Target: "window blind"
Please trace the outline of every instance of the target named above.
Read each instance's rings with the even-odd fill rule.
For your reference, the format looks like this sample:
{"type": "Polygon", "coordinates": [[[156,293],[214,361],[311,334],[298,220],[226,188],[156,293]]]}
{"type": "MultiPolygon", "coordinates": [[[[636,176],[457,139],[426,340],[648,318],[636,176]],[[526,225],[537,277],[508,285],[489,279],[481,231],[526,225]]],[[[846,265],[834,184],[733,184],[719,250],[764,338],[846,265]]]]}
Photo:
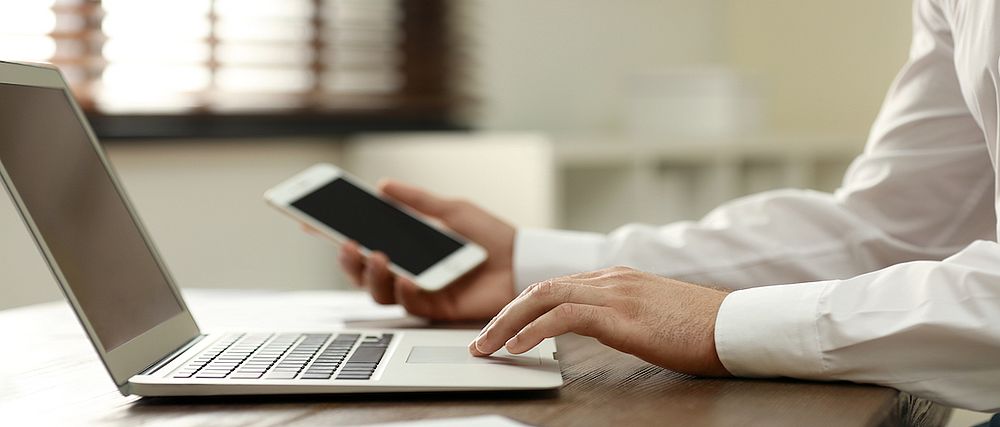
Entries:
{"type": "Polygon", "coordinates": [[[60,66],[86,110],[104,115],[201,115],[292,114],[371,116],[453,117],[465,98],[461,92],[461,65],[457,54],[462,42],[452,22],[458,6],[445,0],[0,0],[0,60],[51,62],[60,66]]]}

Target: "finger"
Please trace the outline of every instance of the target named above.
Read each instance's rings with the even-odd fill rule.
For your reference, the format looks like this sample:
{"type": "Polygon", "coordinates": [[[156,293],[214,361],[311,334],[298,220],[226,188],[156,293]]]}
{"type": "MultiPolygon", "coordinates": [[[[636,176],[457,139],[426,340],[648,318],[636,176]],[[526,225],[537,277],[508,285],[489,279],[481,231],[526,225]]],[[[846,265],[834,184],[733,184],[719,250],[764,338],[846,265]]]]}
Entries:
{"type": "MultiPolygon", "coordinates": [[[[502,308],[482,329],[479,335],[480,337],[495,324],[497,320],[505,315],[513,304],[509,303],[502,308]]],[[[515,298],[512,302],[521,296],[527,293],[530,286],[525,288],[522,292],[515,296],[515,298]]],[[[470,343],[470,349],[474,349],[475,341],[474,339],[473,343],[470,343]]]]}
{"type": "MultiPolygon", "coordinates": [[[[509,303],[502,308],[482,329],[480,333],[469,345],[469,350],[474,355],[480,356],[488,354],[477,349],[477,345],[480,341],[485,340],[484,336],[489,332],[495,334],[494,326],[499,319],[506,319],[508,314],[512,307],[517,307],[523,299],[533,292],[538,292],[539,282],[527,287],[520,293],[509,303]]],[[[555,281],[559,279],[551,279],[548,281],[555,281]]]]}
{"type": "Polygon", "coordinates": [[[554,337],[571,332],[586,336],[594,337],[604,343],[617,341],[619,327],[616,314],[612,308],[581,304],[561,304],[530,323],[505,343],[506,350],[513,354],[524,353],[537,345],[547,338],[554,337]]]}
{"type": "Polygon", "coordinates": [[[403,306],[407,312],[416,316],[425,317],[431,317],[434,313],[432,302],[433,297],[406,278],[397,275],[395,281],[394,292],[397,303],[403,306]]]}
{"type": "Polygon", "coordinates": [[[475,356],[484,356],[489,355],[478,350],[476,346],[477,343],[487,331],[495,324],[497,320],[506,313],[506,310],[509,305],[501,309],[501,311],[489,321],[485,327],[481,331],[479,335],[469,344],[468,348],[471,354],[475,356]]]}
{"type": "Polygon", "coordinates": [[[550,280],[532,285],[529,289],[513,301],[497,316],[496,321],[475,340],[475,347],[479,353],[491,354],[503,346],[505,342],[532,321],[561,304],[570,303],[592,305],[602,305],[606,302],[608,293],[602,288],[581,285],[568,281],[558,281],[550,280]]]}
{"type": "Polygon", "coordinates": [[[493,326],[497,321],[499,319],[504,317],[508,311],[509,307],[513,304],[508,303],[508,305],[504,306],[482,329],[479,335],[474,339],[470,343],[468,347],[470,353],[476,356],[485,356],[489,354],[478,351],[477,344],[489,330],[491,330],[493,326]]]}
{"type": "Polygon", "coordinates": [[[363,277],[364,285],[369,291],[375,301],[381,304],[395,304],[395,293],[393,289],[394,281],[394,276],[388,268],[388,259],[384,253],[378,252],[374,252],[369,258],[363,277]]]}
{"type": "Polygon", "coordinates": [[[360,252],[356,243],[352,242],[346,242],[341,248],[338,258],[339,264],[350,280],[355,286],[362,287],[362,275],[365,269],[365,260],[363,256],[360,252]]]}
{"type": "Polygon", "coordinates": [[[433,194],[420,188],[392,180],[385,180],[379,183],[379,188],[382,193],[399,202],[411,207],[419,212],[432,217],[439,218],[445,216],[458,205],[456,202],[433,194]]]}

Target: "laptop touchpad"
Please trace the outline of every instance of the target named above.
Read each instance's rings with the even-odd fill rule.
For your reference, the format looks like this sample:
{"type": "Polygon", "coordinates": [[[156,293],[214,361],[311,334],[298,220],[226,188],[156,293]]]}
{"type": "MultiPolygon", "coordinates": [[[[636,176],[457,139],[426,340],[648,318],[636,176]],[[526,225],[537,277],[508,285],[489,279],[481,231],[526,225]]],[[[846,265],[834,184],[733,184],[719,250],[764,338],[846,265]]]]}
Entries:
{"type": "Polygon", "coordinates": [[[502,349],[490,356],[484,357],[475,357],[470,354],[467,347],[453,346],[416,346],[411,349],[406,362],[417,364],[500,364],[523,365],[539,365],[538,350],[534,349],[519,355],[513,355],[502,349]]]}

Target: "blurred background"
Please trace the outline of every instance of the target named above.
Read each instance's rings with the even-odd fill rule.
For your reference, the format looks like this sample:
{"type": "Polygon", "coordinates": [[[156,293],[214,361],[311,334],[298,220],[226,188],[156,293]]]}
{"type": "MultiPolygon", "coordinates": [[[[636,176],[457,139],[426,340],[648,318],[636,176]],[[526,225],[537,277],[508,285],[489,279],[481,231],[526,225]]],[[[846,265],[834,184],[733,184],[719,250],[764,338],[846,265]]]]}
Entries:
{"type": "MultiPolygon", "coordinates": [[[[335,246],[306,234],[261,202],[262,191],[314,162],[333,162],[370,181],[389,175],[477,201],[518,225],[607,231],[630,221],[658,223],[697,218],[727,199],[776,187],[835,188],[846,165],[859,150],[893,75],[905,60],[909,39],[910,2],[904,0],[807,2],[788,0],[502,0],[31,0],[0,0],[0,59],[56,63],[70,82],[179,284],[186,287],[321,289],[348,286],[335,267],[335,246]]],[[[58,299],[58,289],[6,196],[0,199],[0,308],[58,299]]]]}
{"type": "MultiPolygon", "coordinates": [[[[479,202],[520,226],[608,231],[627,222],[663,223],[696,218],[730,198],[779,187],[835,189],[847,164],[860,151],[885,92],[906,57],[910,27],[910,1],[680,0],[175,0],[0,0],[0,60],[51,62],[61,67],[181,287],[284,289],[324,289],[349,287],[335,265],[336,248],[327,241],[303,234],[297,226],[261,203],[263,190],[315,162],[334,162],[370,182],[388,175],[479,202]]],[[[0,202],[0,309],[59,299],[58,288],[6,196],[0,202]]]]}

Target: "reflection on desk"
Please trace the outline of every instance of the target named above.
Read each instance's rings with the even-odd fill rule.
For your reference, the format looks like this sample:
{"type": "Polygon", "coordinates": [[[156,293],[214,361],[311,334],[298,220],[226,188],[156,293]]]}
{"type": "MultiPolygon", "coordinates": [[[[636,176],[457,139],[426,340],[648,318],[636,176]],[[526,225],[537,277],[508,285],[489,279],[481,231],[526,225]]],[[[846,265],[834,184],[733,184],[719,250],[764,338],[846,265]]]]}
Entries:
{"type": "MultiPolygon", "coordinates": [[[[497,414],[531,425],[818,425],[834,424],[844,426],[898,425],[918,417],[932,425],[943,414],[938,408],[910,398],[889,388],[842,383],[816,383],[787,380],[700,379],[671,372],[606,347],[592,339],[574,335],[557,338],[565,386],[561,390],[546,392],[492,392],[226,398],[151,398],[123,397],[118,393],[68,306],[60,302],[0,311],[0,328],[6,336],[0,351],[0,421],[6,425],[54,423],[120,425],[150,424],[231,426],[338,425],[497,414]]],[[[336,328],[356,319],[366,319],[365,327],[426,326],[423,321],[406,317],[400,307],[378,307],[361,293],[329,291],[289,292],[185,291],[185,297],[203,330],[311,330],[336,328]]],[[[431,327],[454,328],[482,325],[431,325],[431,327]]]]}

